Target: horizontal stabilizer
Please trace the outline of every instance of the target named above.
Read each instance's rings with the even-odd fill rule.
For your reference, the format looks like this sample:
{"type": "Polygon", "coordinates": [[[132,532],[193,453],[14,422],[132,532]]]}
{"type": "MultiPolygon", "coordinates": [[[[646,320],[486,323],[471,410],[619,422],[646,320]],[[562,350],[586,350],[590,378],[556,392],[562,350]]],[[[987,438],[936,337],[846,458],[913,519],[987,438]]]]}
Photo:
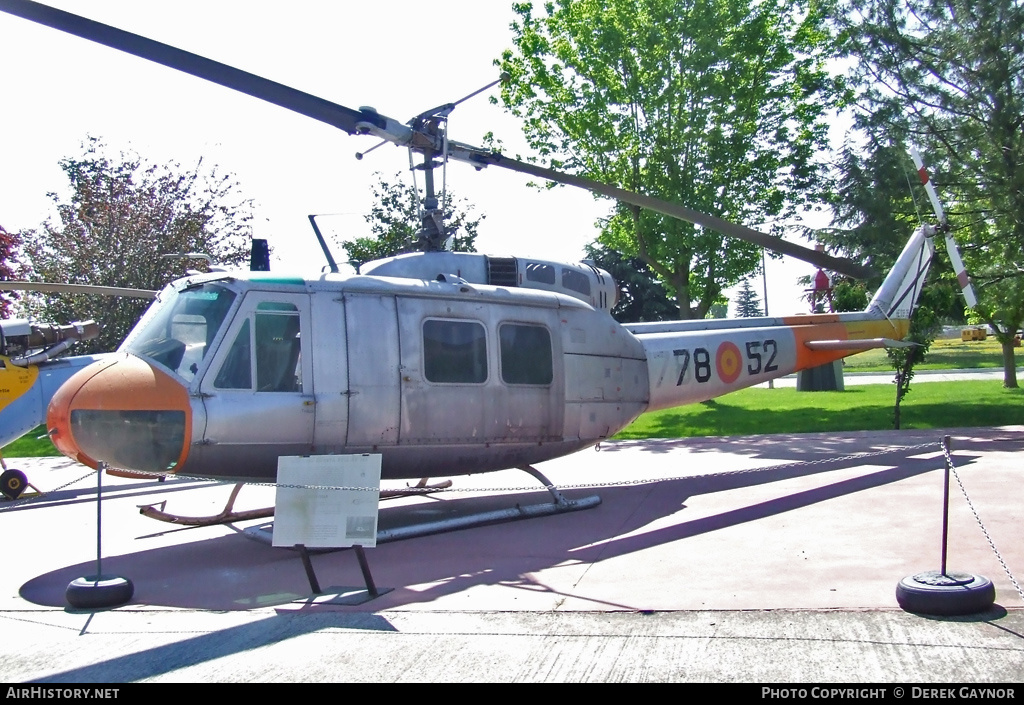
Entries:
{"type": "Polygon", "coordinates": [[[812,350],[821,351],[847,350],[854,351],[859,351],[882,348],[903,348],[916,346],[917,343],[896,340],[891,338],[874,338],[870,339],[848,340],[814,340],[805,342],[805,346],[812,350]]]}

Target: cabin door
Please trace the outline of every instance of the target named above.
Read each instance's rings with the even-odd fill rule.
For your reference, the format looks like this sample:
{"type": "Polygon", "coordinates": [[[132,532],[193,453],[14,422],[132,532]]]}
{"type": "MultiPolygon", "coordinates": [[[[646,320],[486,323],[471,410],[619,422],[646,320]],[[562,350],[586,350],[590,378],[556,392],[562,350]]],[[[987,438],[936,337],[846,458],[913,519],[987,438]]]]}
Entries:
{"type": "Polygon", "coordinates": [[[348,447],[353,450],[374,449],[381,445],[390,446],[398,443],[399,390],[400,376],[399,348],[395,296],[387,295],[346,293],[344,298],[349,389],[348,394],[348,447]]]}
{"type": "Polygon", "coordinates": [[[200,387],[206,412],[206,425],[201,444],[202,455],[214,461],[222,455],[241,467],[247,461],[259,466],[272,456],[307,454],[311,452],[315,417],[312,368],[309,348],[311,339],[309,295],[251,291],[246,295],[200,387]]]}

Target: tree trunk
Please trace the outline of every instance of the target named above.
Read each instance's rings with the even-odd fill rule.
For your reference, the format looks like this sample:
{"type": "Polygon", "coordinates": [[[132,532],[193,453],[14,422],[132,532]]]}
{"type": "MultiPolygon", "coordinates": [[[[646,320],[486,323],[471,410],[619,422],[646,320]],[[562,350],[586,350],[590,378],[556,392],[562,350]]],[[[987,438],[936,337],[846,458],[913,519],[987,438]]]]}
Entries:
{"type": "Polygon", "coordinates": [[[1012,335],[1007,335],[1004,340],[1001,340],[1002,353],[1004,368],[1004,377],[1003,384],[1004,388],[1018,388],[1018,383],[1016,374],[1016,370],[1014,348],[1014,340],[1012,335]]]}
{"type": "Polygon", "coordinates": [[[907,357],[897,368],[895,377],[896,391],[896,395],[894,409],[894,430],[900,430],[901,418],[901,403],[904,397],[908,394],[913,374],[914,361],[912,354],[908,350],[907,357]]]}

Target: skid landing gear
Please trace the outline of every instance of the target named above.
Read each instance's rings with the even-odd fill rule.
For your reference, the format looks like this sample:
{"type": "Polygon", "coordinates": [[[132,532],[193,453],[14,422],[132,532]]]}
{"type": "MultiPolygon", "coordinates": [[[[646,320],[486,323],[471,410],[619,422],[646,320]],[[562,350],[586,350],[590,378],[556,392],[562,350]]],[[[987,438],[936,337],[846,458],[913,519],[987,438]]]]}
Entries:
{"type": "Polygon", "coordinates": [[[598,506],[601,502],[600,495],[593,495],[573,500],[568,499],[537,469],[529,465],[517,468],[529,474],[543,484],[552,496],[553,501],[529,505],[516,504],[508,508],[449,517],[437,520],[388,529],[378,530],[377,544],[393,541],[484,525],[583,510],[598,506]]]}
{"type": "MultiPolygon", "coordinates": [[[[165,512],[166,502],[139,506],[141,515],[168,523],[185,526],[207,526],[270,517],[274,516],[274,506],[251,510],[233,511],[233,505],[244,483],[236,483],[224,508],[219,514],[202,517],[188,517],[165,512]]],[[[440,490],[452,486],[452,481],[448,480],[428,485],[429,478],[422,478],[416,485],[408,489],[388,490],[380,492],[380,500],[429,494],[429,490],[440,490]]]]}
{"type": "MultiPolygon", "coordinates": [[[[592,495],[577,499],[568,499],[539,471],[531,466],[518,467],[542,483],[550,493],[552,501],[528,505],[518,504],[502,509],[451,515],[444,518],[388,528],[378,528],[377,539],[378,544],[491,524],[589,509],[601,505],[600,495],[592,495]]],[[[272,523],[244,529],[245,535],[263,543],[272,544],[272,523]]]]}
{"type": "Polygon", "coordinates": [[[140,506],[140,514],[147,517],[172,524],[188,526],[208,526],[273,516],[274,512],[273,507],[237,512],[233,510],[234,503],[244,483],[237,483],[233,488],[224,509],[217,515],[202,517],[187,517],[171,514],[163,511],[167,502],[151,505],[140,506]]]}

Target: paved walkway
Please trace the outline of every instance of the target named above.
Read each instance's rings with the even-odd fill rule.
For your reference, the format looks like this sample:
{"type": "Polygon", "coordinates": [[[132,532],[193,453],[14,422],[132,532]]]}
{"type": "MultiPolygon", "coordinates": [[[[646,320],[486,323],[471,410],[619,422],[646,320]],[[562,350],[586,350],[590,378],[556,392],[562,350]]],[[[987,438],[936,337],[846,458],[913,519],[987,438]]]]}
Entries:
{"type": "MultiPolygon", "coordinates": [[[[997,606],[980,616],[927,618],[899,611],[893,594],[900,578],[939,567],[943,459],[937,441],[951,432],[958,474],[1002,559],[1018,578],[1024,573],[1024,464],[1024,427],[1002,428],[788,435],[609,443],[539,467],[572,498],[598,491],[603,501],[596,509],[397,542],[366,550],[376,583],[395,590],[359,606],[336,605],[312,596],[297,554],[258,543],[241,534],[244,525],[183,529],[140,517],[135,505],[166,501],[168,511],[201,515],[218,511],[228,489],[201,481],[139,482],[105,479],[103,571],[132,578],[136,595],[126,607],[93,613],[66,609],[63,594],[68,581],[95,571],[95,476],[67,460],[7,461],[45,490],[86,477],[33,503],[0,506],[0,523],[10,550],[0,581],[0,682],[250,681],[661,681],[971,683],[1024,681],[1024,599],[1008,577],[955,481],[950,506],[950,568],[985,575],[997,585],[997,606]]],[[[385,504],[380,525],[542,500],[546,493],[519,489],[533,482],[514,470],[455,479],[455,488],[466,491],[385,504]]],[[[315,555],[312,562],[329,597],[352,597],[362,578],[352,551],[315,555]]],[[[273,503],[273,488],[245,488],[238,509],[273,503]]]]}
{"type": "MultiPolygon", "coordinates": [[[[946,382],[964,380],[1003,380],[1003,368],[984,368],[978,369],[917,370],[912,383],[946,382]]],[[[892,384],[894,380],[894,373],[844,372],[844,383],[849,386],[875,384],[892,384]]],[[[795,374],[778,379],[773,382],[776,387],[795,387],[797,378],[795,374]]],[[[1024,368],[1018,368],[1017,373],[1018,380],[1024,380],[1024,368]]],[[[767,383],[758,386],[766,387],[767,383]]]]}

